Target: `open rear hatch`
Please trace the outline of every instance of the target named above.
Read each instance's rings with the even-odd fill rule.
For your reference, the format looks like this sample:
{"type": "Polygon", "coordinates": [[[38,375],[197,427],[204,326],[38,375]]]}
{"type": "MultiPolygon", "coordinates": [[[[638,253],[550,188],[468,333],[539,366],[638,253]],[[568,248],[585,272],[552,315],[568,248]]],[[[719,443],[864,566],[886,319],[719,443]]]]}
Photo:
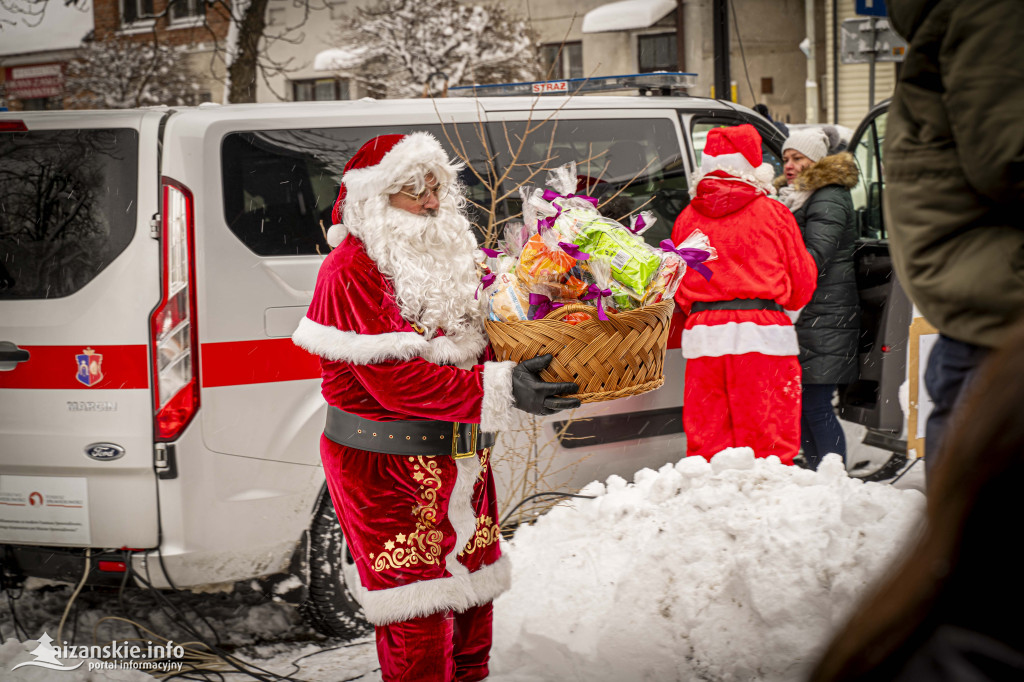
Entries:
{"type": "Polygon", "coordinates": [[[0,185],[5,189],[0,221],[0,468],[0,544],[50,547],[145,548],[158,546],[157,492],[153,461],[153,397],[151,392],[149,318],[161,292],[158,241],[150,237],[150,224],[158,205],[157,139],[161,112],[0,114],[0,185]]]}

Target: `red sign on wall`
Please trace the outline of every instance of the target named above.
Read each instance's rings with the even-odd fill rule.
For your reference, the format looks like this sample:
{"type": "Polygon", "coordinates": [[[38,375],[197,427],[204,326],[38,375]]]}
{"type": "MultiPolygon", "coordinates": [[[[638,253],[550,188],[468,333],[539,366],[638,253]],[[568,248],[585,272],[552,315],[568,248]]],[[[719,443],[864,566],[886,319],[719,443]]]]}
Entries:
{"type": "Polygon", "coordinates": [[[24,100],[59,96],[63,93],[64,85],[63,65],[58,63],[10,67],[6,68],[6,91],[9,98],[24,100]]]}

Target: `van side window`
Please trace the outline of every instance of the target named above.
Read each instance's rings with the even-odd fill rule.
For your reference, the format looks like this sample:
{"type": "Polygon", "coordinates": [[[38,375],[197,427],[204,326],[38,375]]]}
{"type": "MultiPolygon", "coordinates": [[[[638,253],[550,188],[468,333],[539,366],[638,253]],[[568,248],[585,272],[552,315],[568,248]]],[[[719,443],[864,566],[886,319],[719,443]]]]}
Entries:
{"type": "MultiPolygon", "coordinates": [[[[630,216],[645,210],[651,210],[659,221],[643,235],[646,241],[655,246],[669,236],[675,219],[689,201],[687,178],[676,131],[671,121],[665,118],[645,118],[592,120],[563,119],[543,125],[530,133],[522,153],[516,160],[506,144],[496,144],[498,168],[511,168],[509,188],[524,182],[536,187],[544,187],[547,171],[572,161],[577,163],[577,193],[597,198],[603,215],[627,224],[630,216]]],[[[517,140],[525,134],[527,124],[521,121],[493,122],[489,124],[490,138],[495,141],[517,140]]],[[[507,213],[512,216],[520,212],[522,204],[517,193],[507,199],[507,213]]]]}
{"type": "MultiPolygon", "coordinates": [[[[225,219],[228,226],[238,239],[259,256],[275,256],[328,254],[325,232],[330,227],[332,209],[338,193],[344,165],[366,141],[379,134],[425,131],[434,135],[448,148],[445,135],[440,125],[275,130],[231,133],[224,137],[221,150],[225,219]]],[[[478,203],[484,198],[476,180],[467,169],[460,175],[470,197],[478,203]]],[[[476,133],[467,130],[463,135],[470,158],[480,158],[476,133]]]]}
{"type": "Polygon", "coordinates": [[[482,130],[475,124],[398,126],[240,132],[227,135],[222,144],[222,173],[226,224],[240,241],[260,256],[328,254],[325,238],[344,165],[364,142],[379,134],[424,131],[434,134],[453,157],[455,147],[467,154],[473,168],[490,182],[509,169],[505,184],[492,195],[469,167],[459,175],[469,199],[467,208],[471,222],[486,229],[492,200],[510,194],[495,209],[495,231],[500,237],[504,225],[522,211],[516,186],[521,183],[544,187],[547,171],[570,161],[577,161],[578,193],[594,196],[603,204],[601,210],[607,216],[622,220],[641,210],[652,210],[659,220],[644,236],[655,245],[670,234],[673,221],[688,201],[686,174],[675,129],[670,120],[662,119],[566,120],[538,125],[534,121],[520,154],[514,161],[509,147],[525,135],[526,121],[488,122],[482,130]],[[492,169],[487,167],[485,145],[497,154],[492,169]]]}
{"type": "Polygon", "coordinates": [[[0,223],[0,300],[48,299],[72,295],[90,282],[126,248],[135,233],[137,214],[138,158],[139,136],[135,129],[62,129],[0,134],[0,185],[3,189],[0,223]]]}
{"type": "Polygon", "coordinates": [[[882,198],[884,190],[883,144],[886,132],[887,112],[882,112],[869,123],[853,152],[859,171],[858,183],[851,191],[860,230],[860,237],[866,239],[883,239],[887,238],[882,211],[882,198]]]}

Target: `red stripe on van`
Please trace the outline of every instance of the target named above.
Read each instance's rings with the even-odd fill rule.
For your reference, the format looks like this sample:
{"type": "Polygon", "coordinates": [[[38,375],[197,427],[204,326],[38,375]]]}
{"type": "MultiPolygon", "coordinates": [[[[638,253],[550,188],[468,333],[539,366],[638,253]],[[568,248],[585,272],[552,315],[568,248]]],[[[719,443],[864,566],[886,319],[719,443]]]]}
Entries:
{"type": "Polygon", "coordinates": [[[321,375],[319,360],[317,356],[311,354],[295,345],[290,338],[208,343],[201,344],[202,387],[217,387],[309,379],[319,379],[321,375]]]}
{"type": "Polygon", "coordinates": [[[148,348],[144,345],[77,345],[73,346],[20,346],[30,354],[29,360],[17,364],[13,370],[0,372],[0,388],[15,389],[149,389],[148,364],[148,348]],[[77,355],[83,354],[88,347],[94,354],[102,357],[99,362],[99,369],[102,376],[99,380],[87,385],[76,378],[78,371],[77,355]]]}

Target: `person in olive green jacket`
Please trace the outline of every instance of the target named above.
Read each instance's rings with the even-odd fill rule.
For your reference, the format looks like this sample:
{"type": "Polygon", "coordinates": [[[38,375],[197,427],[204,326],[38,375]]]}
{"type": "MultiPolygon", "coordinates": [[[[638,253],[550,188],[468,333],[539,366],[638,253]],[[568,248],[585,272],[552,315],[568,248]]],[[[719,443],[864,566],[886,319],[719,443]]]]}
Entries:
{"type": "Polygon", "coordinates": [[[942,333],[930,355],[924,381],[934,405],[926,426],[926,469],[932,472],[948,421],[986,354],[1002,345],[1013,322],[1024,316],[1024,43],[1024,3],[1019,0],[889,0],[888,9],[893,28],[910,43],[889,112],[884,152],[886,187],[884,208],[896,273],[902,285],[927,320],[942,333]]]}

